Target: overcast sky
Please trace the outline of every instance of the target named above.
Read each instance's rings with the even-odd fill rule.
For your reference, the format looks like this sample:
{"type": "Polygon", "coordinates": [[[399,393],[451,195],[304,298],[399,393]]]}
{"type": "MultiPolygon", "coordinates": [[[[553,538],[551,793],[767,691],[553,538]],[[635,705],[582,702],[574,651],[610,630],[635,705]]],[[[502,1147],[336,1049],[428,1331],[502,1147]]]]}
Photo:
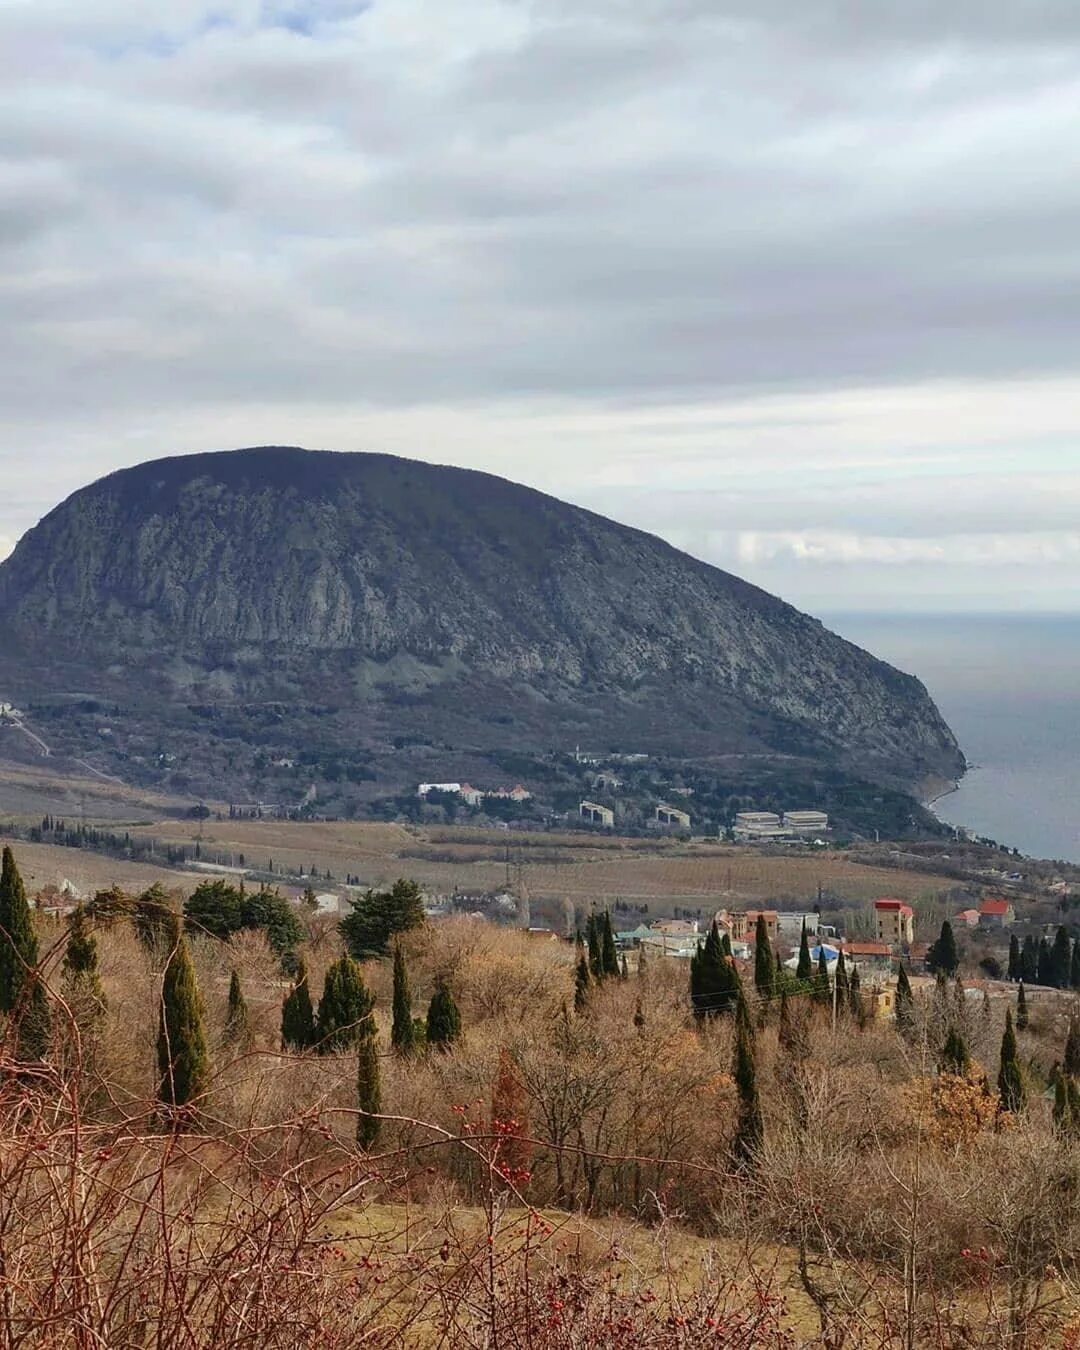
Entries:
{"type": "Polygon", "coordinates": [[[265,443],[385,450],[496,471],[645,527],[810,609],[1080,609],[1080,4],[1068,0],[322,0],[0,0],[0,554],[67,492],[115,467],[166,454],[265,443]]]}

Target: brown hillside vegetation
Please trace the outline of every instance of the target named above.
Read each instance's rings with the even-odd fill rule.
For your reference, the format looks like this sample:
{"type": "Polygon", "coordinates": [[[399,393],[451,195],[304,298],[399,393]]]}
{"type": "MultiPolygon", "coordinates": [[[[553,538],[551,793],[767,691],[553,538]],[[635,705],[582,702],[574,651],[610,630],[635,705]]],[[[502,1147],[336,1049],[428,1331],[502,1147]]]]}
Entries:
{"type": "MultiPolygon", "coordinates": [[[[575,999],[575,947],[461,918],[425,924],[400,936],[415,1017],[422,1017],[437,989],[449,992],[461,1013],[461,1039],[395,1052],[391,962],[368,959],[359,970],[375,1011],[358,1010],[354,1045],[332,1053],[281,1046],[281,1001],[293,984],[262,930],[244,929],[223,940],[166,926],[142,938],[116,897],[91,928],[99,986],[69,970],[73,939],[68,923],[33,915],[52,1024],[43,1058],[19,1059],[27,985],[4,1017],[0,1059],[0,1294],[7,1345],[33,1347],[145,1346],[526,1348],[675,1347],[1031,1347],[1075,1344],[1080,1325],[1080,1161],[1068,1115],[1054,1119],[1046,1092],[1065,1045],[1069,1003],[1036,1002],[1019,1044],[1025,1103],[1005,1112],[995,1087],[1005,1008],[971,1000],[950,984],[919,993],[904,1034],[856,1000],[816,1001],[809,984],[755,989],[753,971],[740,973],[746,1015],[693,1016],[685,964],[657,959],[627,978],[592,976],[575,999]],[[166,1110],[159,1075],[163,978],[186,945],[194,964],[203,1048],[194,1097],[166,1110]],[[366,1046],[374,1046],[379,1100],[357,1095],[366,1046]],[[962,1071],[938,1072],[945,1041],[960,1037],[969,1057],[962,1071]],[[245,1007],[240,1021],[227,1005],[233,972],[245,1007]],[[760,1127],[747,1134],[751,1101],[760,1127]]],[[[343,949],[335,928],[313,917],[297,947],[316,1004],[343,949]]]]}

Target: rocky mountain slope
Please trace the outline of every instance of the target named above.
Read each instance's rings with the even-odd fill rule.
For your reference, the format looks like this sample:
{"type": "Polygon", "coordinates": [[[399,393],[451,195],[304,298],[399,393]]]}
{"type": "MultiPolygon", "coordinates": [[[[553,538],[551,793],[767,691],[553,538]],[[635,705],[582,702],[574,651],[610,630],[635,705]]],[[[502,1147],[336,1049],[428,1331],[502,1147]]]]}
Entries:
{"type": "Polygon", "coordinates": [[[718,755],[793,754],[854,769],[878,781],[910,786],[962,773],[963,756],[923,686],[770,595],[643,533],[494,476],[390,457],[271,447],[164,459],[112,474],[74,494],[30,530],[0,569],[0,679],[20,698],[43,691],[93,693],[169,723],[194,705],[221,708],[275,704],[287,722],[291,708],[321,708],[330,736],[377,748],[396,739],[447,747],[442,753],[600,744],[707,759],[718,755]]]}

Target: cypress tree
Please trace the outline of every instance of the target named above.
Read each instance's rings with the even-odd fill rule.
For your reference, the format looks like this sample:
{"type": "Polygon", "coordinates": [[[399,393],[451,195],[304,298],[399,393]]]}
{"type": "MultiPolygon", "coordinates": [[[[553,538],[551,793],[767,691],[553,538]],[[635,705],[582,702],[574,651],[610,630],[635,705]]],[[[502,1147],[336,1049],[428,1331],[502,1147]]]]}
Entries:
{"type": "Polygon", "coordinates": [[[845,957],[842,948],[838,954],[834,977],[835,990],[834,995],[834,1003],[838,1016],[843,1016],[848,1013],[850,1004],[850,992],[845,957]]]}
{"type": "Polygon", "coordinates": [[[1080,1078],[1080,1018],[1074,1010],[1070,1017],[1064,1053],[1063,1068],[1065,1074],[1074,1078],[1080,1078]]]}
{"type": "Polygon", "coordinates": [[[618,977],[619,973],[619,965],[612,924],[609,910],[605,911],[600,921],[600,940],[601,946],[600,955],[603,978],[618,977]]]}
{"type": "Polygon", "coordinates": [[[733,959],[733,952],[731,942],[730,933],[726,930],[722,933],[721,944],[721,954],[730,959],[733,959]]]}
{"type": "Polygon", "coordinates": [[[691,957],[690,970],[691,1000],[695,1017],[700,1020],[732,1011],[735,1006],[735,998],[739,985],[732,958],[724,956],[718,926],[714,920],[705,941],[691,957]]]}
{"type": "Polygon", "coordinates": [[[959,956],[952,927],[948,920],[942,922],[939,938],[931,945],[926,961],[927,967],[932,973],[943,972],[951,977],[959,967],[959,956]]]}
{"type": "Polygon", "coordinates": [[[736,1000],[735,1021],[736,1026],[733,1071],[739,1102],[736,1130],[732,1146],[732,1160],[734,1168],[743,1171],[753,1166],[763,1141],[763,1123],[756,1081],[756,1049],[754,1029],[745,997],[740,987],[736,1000]]]}
{"type": "Polygon", "coordinates": [[[163,976],[157,1045],[159,1081],[158,1097],[167,1108],[181,1108],[195,1102],[204,1090],[209,1072],[209,1060],[203,1024],[203,1005],[188,947],[179,923],[173,925],[172,945],[163,976]]]}
{"type": "Polygon", "coordinates": [[[1080,941],[1074,941],[1072,949],[1070,968],[1070,978],[1069,983],[1071,988],[1076,991],[1080,991],[1080,941]]]}
{"type": "Polygon", "coordinates": [[[1009,981],[1015,982],[1021,978],[1021,958],[1019,940],[1013,933],[1010,937],[1007,976],[1009,981]]]}
{"type": "Polygon", "coordinates": [[[10,847],[4,847],[0,869],[0,1011],[15,1014],[18,1020],[17,1053],[21,1060],[40,1060],[48,1050],[51,1020],[44,986],[37,970],[38,944],[33,928],[24,885],[10,847]]]}
{"type": "Polygon", "coordinates": [[[1021,982],[1018,988],[1015,1025],[1017,1030],[1025,1030],[1029,1022],[1029,1016],[1025,991],[1023,982],[1021,982]]]}
{"type": "Polygon", "coordinates": [[[106,1010],[106,1000],[98,972],[97,945],[96,938],[88,931],[84,906],[80,903],[71,917],[67,942],[62,967],[65,996],[72,1005],[77,1022],[81,1013],[91,1020],[97,1020],[106,1010]]]}
{"type": "Polygon", "coordinates": [[[596,914],[589,914],[586,925],[586,941],[588,953],[588,964],[591,977],[597,982],[601,982],[603,978],[603,969],[601,949],[601,938],[596,914]]]}
{"type": "Polygon", "coordinates": [[[329,967],[326,973],[323,993],[318,1006],[316,1048],[319,1054],[329,1054],[350,1050],[358,1045],[361,1036],[367,1033],[371,1023],[373,1000],[365,985],[359,965],[346,953],[329,967]]]}
{"type": "Polygon", "coordinates": [[[1067,1138],[1075,1138],[1080,1132],[1080,1089],[1075,1078],[1058,1070],[1054,1076],[1054,1092],[1053,1121],[1055,1129],[1058,1134],[1067,1138]]]}
{"type": "Polygon", "coordinates": [[[999,1073],[997,1083],[1002,1110],[1017,1113],[1025,1107],[1026,1095],[1013,1025],[1011,1009],[1007,1009],[1004,1032],[1001,1044],[999,1073]]]}
{"type": "Polygon", "coordinates": [[[302,1052],[314,1045],[316,1037],[314,1013],[305,963],[301,959],[298,964],[293,987],[283,1001],[281,1029],[283,1049],[302,1052]]]}
{"type": "Polygon", "coordinates": [[[857,965],[853,965],[849,979],[849,986],[848,990],[851,1015],[861,1027],[863,1020],[863,1009],[861,995],[859,971],[857,965]]]}
{"type": "Polygon", "coordinates": [[[813,972],[813,966],[810,954],[805,918],[802,923],[798,963],[796,971],[796,978],[801,982],[806,983],[811,979],[813,972]]]}
{"type": "Polygon", "coordinates": [[[778,1037],[780,1046],[789,1053],[793,1052],[795,1045],[795,1036],[793,1022],[791,1016],[787,988],[782,985],[780,996],[778,1037]]]}
{"type": "Polygon", "coordinates": [[[248,1045],[251,1034],[249,1012],[243,994],[238,973],[234,968],[231,973],[227,1004],[227,1011],[225,1027],[225,1038],[227,1042],[243,1047],[248,1045]]]}
{"type": "Polygon", "coordinates": [[[391,1034],[391,1047],[398,1054],[406,1058],[414,1052],[416,1040],[411,997],[403,950],[400,943],[395,945],[393,959],[392,1025],[391,1034]]]}
{"type": "Polygon", "coordinates": [[[575,988],[574,1001],[575,1011],[579,1013],[587,1007],[589,992],[592,982],[587,959],[583,947],[579,952],[575,975],[575,988]]]}
{"type": "Polygon", "coordinates": [[[767,923],[763,914],[758,913],[755,932],[755,952],[754,975],[755,987],[760,1000],[767,1001],[775,990],[775,969],[770,941],[768,935],[767,923]]]}
{"type": "Polygon", "coordinates": [[[381,1107],[380,1067],[374,1028],[369,1018],[365,1032],[360,1036],[357,1048],[357,1098],[358,1106],[357,1129],[357,1142],[364,1151],[369,1151],[378,1141],[381,1123],[378,1117],[381,1107]]]}
{"type": "Polygon", "coordinates": [[[447,1051],[461,1037],[461,1016],[455,1001],[445,982],[439,981],[430,1003],[427,1016],[427,1042],[442,1051],[447,1051]]]}
{"type": "Polygon", "coordinates": [[[1027,984],[1034,984],[1038,982],[1038,949],[1033,935],[1029,934],[1024,938],[1021,954],[1020,981],[1027,984]]]}
{"type": "Polygon", "coordinates": [[[896,988],[894,1014],[896,1029],[904,1037],[910,1036],[914,1029],[914,1001],[913,994],[905,967],[899,962],[896,988]]]}
{"type": "Polygon", "coordinates": [[[819,942],[817,969],[813,984],[812,995],[813,1002],[822,1006],[828,1006],[831,996],[831,987],[827,961],[824,944],[819,942]]]}
{"type": "Polygon", "coordinates": [[[970,1068],[970,1057],[964,1037],[955,1026],[950,1025],[939,1060],[939,1072],[961,1076],[966,1076],[970,1068]]]}
{"type": "Polygon", "coordinates": [[[1048,961],[1049,967],[1050,981],[1054,987],[1065,988],[1069,986],[1071,963],[1071,942],[1067,931],[1063,924],[1057,928],[1048,961]]]}
{"type": "Polygon", "coordinates": [[[1051,949],[1045,937],[1039,939],[1037,951],[1037,982],[1041,985],[1051,985],[1053,981],[1053,975],[1051,949]]]}

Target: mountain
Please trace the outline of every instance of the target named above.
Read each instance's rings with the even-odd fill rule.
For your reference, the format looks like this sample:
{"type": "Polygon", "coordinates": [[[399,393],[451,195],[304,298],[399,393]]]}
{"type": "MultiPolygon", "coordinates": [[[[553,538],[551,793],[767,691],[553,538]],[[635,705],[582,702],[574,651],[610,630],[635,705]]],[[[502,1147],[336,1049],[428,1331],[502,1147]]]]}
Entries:
{"type": "MultiPolygon", "coordinates": [[[[21,698],[79,696],[111,700],[137,746],[155,724],[188,743],[196,728],[222,743],[291,750],[301,741],[346,760],[355,749],[374,783],[401,788],[426,763],[449,778],[480,755],[619,748],[704,762],[737,755],[749,762],[787,756],[910,789],[963,772],[963,755],[923,686],[771,595],[634,529],[495,476],[388,456],[265,447],[158,460],[112,474],[73,494],[26,534],[0,570],[0,686],[21,698]]],[[[225,772],[207,762],[191,771],[197,788],[225,772]]]]}

